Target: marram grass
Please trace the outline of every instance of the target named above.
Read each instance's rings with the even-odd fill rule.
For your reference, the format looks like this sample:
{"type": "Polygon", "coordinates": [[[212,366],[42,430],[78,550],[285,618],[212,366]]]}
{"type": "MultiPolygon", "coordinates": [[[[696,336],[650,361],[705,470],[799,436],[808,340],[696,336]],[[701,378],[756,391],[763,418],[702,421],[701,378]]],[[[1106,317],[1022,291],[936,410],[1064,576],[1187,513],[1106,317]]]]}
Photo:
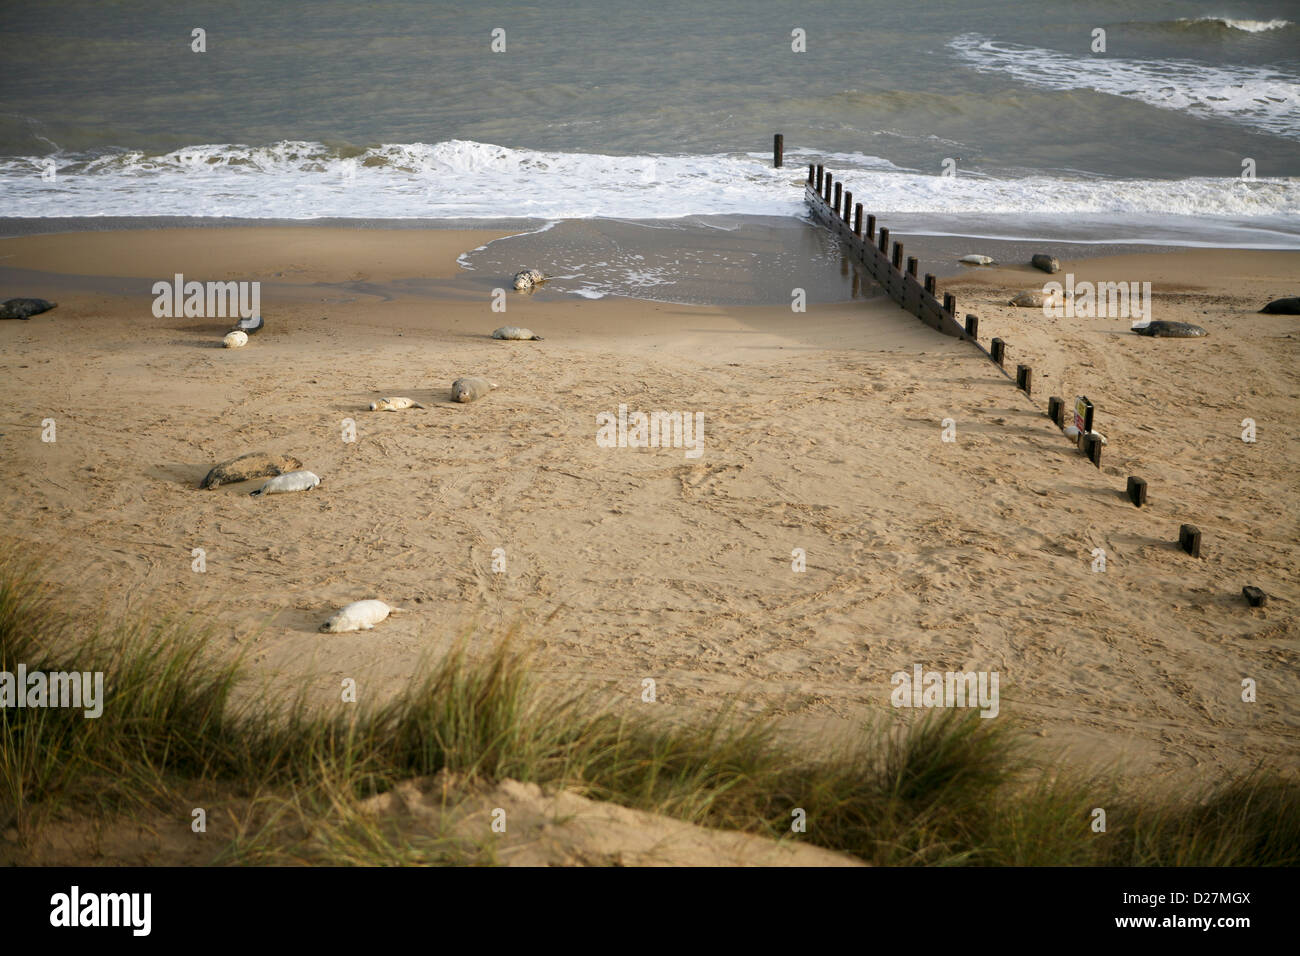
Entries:
{"type": "Polygon", "coordinates": [[[182,796],[206,789],[239,796],[250,820],[218,855],[218,861],[237,864],[327,863],[341,865],[492,864],[491,846],[472,848],[441,834],[415,842],[361,808],[361,802],[406,781],[446,771],[460,780],[487,783],[512,777],[705,825],[812,843],[880,865],[1294,865],[1300,861],[1300,789],[1294,779],[1262,769],[1199,794],[1125,793],[1114,776],[1043,770],[1012,723],[953,710],[931,712],[900,732],[883,721],[813,753],[770,721],[717,716],[675,725],[614,708],[581,694],[559,695],[537,682],[529,653],[509,634],[476,657],[462,643],[384,703],[311,707],[302,696],[286,705],[243,694],[240,663],[210,654],[208,636],[178,617],[80,629],[56,610],[32,568],[11,562],[0,568],[0,671],[104,671],[103,716],[87,721],[79,709],[0,708],[0,833],[14,827],[30,843],[50,819],[108,820],[185,803],[182,796]],[[1107,833],[1092,832],[1095,807],[1106,809],[1107,833]],[[796,809],[807,817],[806,833],[790,832],[796,809]]]}

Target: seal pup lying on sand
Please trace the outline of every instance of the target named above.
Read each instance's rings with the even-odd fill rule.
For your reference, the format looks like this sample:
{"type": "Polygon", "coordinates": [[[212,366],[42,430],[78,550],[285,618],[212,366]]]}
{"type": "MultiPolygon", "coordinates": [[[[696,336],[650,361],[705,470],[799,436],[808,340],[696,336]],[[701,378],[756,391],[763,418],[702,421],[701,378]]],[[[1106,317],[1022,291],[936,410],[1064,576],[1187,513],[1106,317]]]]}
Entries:
{"type": "Polygon", "coordinates": [[[1300,315],[1300,297],[1289,297],[1275,300],[1264,306],[1259,312],[1263,314],[1277,314],[1300,315]]]}
{"type": "Polygon", "coordinates": [[[426,408],[422,404],[406,397],[384,397],[370,403],[369,408],[372,411],[382,410],[387,411],[395,411],[410,408],[426,408]]]}
{"type": "Polygon", "coordinates": [[[1028,291],[1019,293],[1009,301],[1009,305],[1026,308],[1057,307],[1063,305],[1064,296],[1055,292],[1046,294],[1039,291],[1028,291]]]}
{"type": "Polygon", "coordinates": [[[1153,321],[1148,320],[1133,324],[1131,329],[1135,334],[1154,337],[1200,337],[1209,334],[1202,327],[1187,323],[1161,320],[1153,321]]]}
{"type": "Polygon", "coordinates": [[[228,349],[235,348],[240,348],[246,346],[249,340],[247,334],[241,330],[236,329],[229,332],[223,337],[223,346],[228,349]]]}
{"type": "Polygon", "coordinates": [[[983,266],[987,266],[996,264],[994,259],[985,255],[973,254],[962,256],[958,261],[962,263],[983,266]]]}
{"type": "Polygon", "coordinates": [[[14,298],[5,301],[0,307],[0,319],[27,319],[34,315],[42,313],[56,307],[57,303],[37,298],[14,298]]]}
{"type": "Polygon", "coordinates": [[[535,334],[529,329],[511,326],[497,328],[492,334],[492,338],[502,340],[541,341],[542,337],[535,334]]]}
{"type": "Polygon", "coordinates": [[[302,468],[302,462],[293,457],[287,456],[271,455],[260,451],[243,455],[221,463],[211,469],[201,483],[200,488],[215,488],[224,483],[234,483],[259,478],[273,477],[302,468]]]}
{"type": "MultiPolygon", "coordinates": [[[[1072,440],[1077,441],[1080,433],[1079,429],[1074,424],[1069,424],[1063,430],[1064,434],[1072,440]]],[[[1102,446],[1108,445],[1106,438],[1099,432],[1094,431],[1090,433],[1094,435],[1101,441],[1102,446]]]]}
{"type": "Polygon", "coordinates": [[[1031,259],[1032,266],[1050,274],[1053,274],[1060,271],[1060,265],[1059,261],[1056,257],[1043,254],[1034,254],[1031,259]]]}
{"type": "Polygon", "coordinates": [[[521,291],[526,291],[545,281],[548,277],[543,274],[540,270],[532,269],[518,271],[513,277],[513,284],[515,289],[521,291]]]}
{"type": "Polygon", "coordinates": [[[321,478],[309,471],[303,470],[284,473],[271,479],[249,495],[258,497],[273,494],[310,490],[321,483],[321,478]]]}
{"type": "Polygon", "coordinates": [[[472,402],[486,395],[493,389],[498,388],[497,384],[481,377],[463,377],[454,381],[451,388],[451,395],[452,401],[462,403],[472,402]]]}
{"type": "Polygon", "coordinates": [[[372,599],[354,602],[341,609],[328,619],[320,628],[321,633],[339,633],[372,629],[374,625],[383,621],[391,614],[404,613],[403,609],[391,607],[379,600],[372,599]]]}

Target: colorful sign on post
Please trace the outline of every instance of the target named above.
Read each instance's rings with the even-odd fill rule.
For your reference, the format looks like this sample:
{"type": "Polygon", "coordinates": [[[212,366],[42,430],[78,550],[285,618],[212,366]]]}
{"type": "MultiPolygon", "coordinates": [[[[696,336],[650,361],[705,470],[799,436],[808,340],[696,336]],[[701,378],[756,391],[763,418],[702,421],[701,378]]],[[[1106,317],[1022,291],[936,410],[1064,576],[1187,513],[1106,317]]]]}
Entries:
{"type": "Polygon", "coordinates": [[[1076,400],[1074,412],[1074,424],[1079,433],[1080,440],[1092,431],[1094,408],[1092,403],[1084,396],[1078,396],[1076,400]]]}

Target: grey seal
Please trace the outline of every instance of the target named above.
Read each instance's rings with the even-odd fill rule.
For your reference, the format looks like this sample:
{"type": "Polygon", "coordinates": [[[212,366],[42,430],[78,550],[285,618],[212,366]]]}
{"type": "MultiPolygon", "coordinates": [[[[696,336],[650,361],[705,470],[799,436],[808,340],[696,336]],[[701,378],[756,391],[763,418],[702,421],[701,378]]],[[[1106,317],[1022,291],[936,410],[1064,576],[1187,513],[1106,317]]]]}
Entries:
{"type": "Polygon", "coordinates": [[[1201,337],[1209,334],[1202,327],[1187,323],[1159,320],[1133,324],[1132,329],[1136,334],[1154,337],[1201,337]]]}
{"type": "Polygon", "coordinates": [[[1289,297],[1275,300],[1270,302],[1261,309],[1259,313],[1266,314],[1275,314],[1300,315],[1300,297],[1289,297]]]}
{"type": "Polygon", "coordinates": [[[271,479],[254,491],[250,492],[250,496],[260,497],[265,495],[310,490],[321,483],[321,479],[311,471],[301,470],[284,473],[271,479]]]}
{"type": "Polygon", "coordinates": [[[34,315],[42,313],[56,307],[57,303],[37,298],[12,298],[0,304],[0,319],[27,319],[34,315]]]}
{"type": "Polygon", "coordinates": [[[525,328],[510,326],[497,328],[492,334],[492,338],[502,340],[535,341],[541,341],[542,337],[525,328]]]}
{"type": "Polygon", "coordinates": [[[211,469],[199,486],[206,489],[218,487],[222,484],[239,482],[259,478],[273,477],[302,467],[302,462],[293,457],[274,455],[259,451],[243,455],[221,463],[211,469]]]}
{"type": "Polygon", "coordinates": [[[484,396],[497,387],[496,383],[480,377],[463,377],[454,381],[451,388],[451,397],[453,402],[466,403],[474,401],[484,396]]]}
{"type": "Polygon", "coordinates": [[[1058,273],[1061,268],[1059,261],[1056,257],[1043,254],[1034,254],[1031,259],[1032,266],[1050,274],[1058,273]]]}
{"type": "Polygon", "coordinates": [[[526,291],[530,290],[548,278],[540,270],[534,269],[527,269],[517,272],[513,277],[513,284],[515,289],[521,291],[526,291]]]}

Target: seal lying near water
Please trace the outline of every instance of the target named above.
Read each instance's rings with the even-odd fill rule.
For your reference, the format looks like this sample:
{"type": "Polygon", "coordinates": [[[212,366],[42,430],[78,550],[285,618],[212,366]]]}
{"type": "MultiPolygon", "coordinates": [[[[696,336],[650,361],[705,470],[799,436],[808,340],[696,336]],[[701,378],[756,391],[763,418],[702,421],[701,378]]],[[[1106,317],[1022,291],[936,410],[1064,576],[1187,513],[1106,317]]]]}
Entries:
{"type": "Polygon", "coordinates": [[[1277,314],[1300,315],[1300,297],[1289,297],[1275,300],[1264,306],[1259,313],[1268,314],[1277,314]]]}
{"type": "Polygon", "coordinates": [[[223,346],[228,349],[245,347],[249,341],[247,333],[240,330],[236,329],[229,332],[223,337],[223,346]]]}
{"type": "Polygon", "coordinates": [[[1131,330],[1136,334],[1154,337],[1200,337],[1209,334],[1202,327],[1187,323],[1161,320],[1134,323],[1131,330]]]}
{"type": "Polygon", "coordinates": [[[985,266],[996,264],[994,259],[984,255],[974,254],[970,254],[961,257],[958,261],[962,263],[974,265],[985,266]]]}
{"type": "Polygon", "coordinates": [[[14,298],[5,301],[0,307],[0,319],[20,319],[25,320],[34,315],[42,313],[56,307],[57,303],[37,298],[14,298]]]}
{"type": "Polygon", "coordinates": [[[234,483],[259,478],[273,477],[302,468],[302,462],[293,457],[268,454],[260,451],[243,455],[221,463],[211,469],[201,483],[200,488],[215,488],[224,483],[234,483]]]}
{"type": "Polygon", "coordinates": [[[410,408],[422,408],[426,407],[414,400],[407,397],[384,397],[370,403],[369,408],[372,411],[382,410],[387,411],[395,411],[410,408]]]}
{"type": "Polygon", "coordinates": [[[513,277],[513,283],[515,290],[524,291],[530,290],[548,278],[541,271],[534,269],[528,269],[517,272],[513,277]]]}
{"type": "Polygon", "coordinates": [[[322,479],[310,471],[302,470],[287,472],[271,479],[249,495],[259,497],[271,494],[295,492],[309,490],[319,485],[322,479]]]}
{"type": "Polygon", "coordinates": [[[486,395],[493,389],[497,388],[497,384],[480,377],[463,377],[454,381],[451,388],[451,397],[453,402],[466,403],[474,401],[486,395]]]}
{"type": "Polygon", "coordinates": [[[1043,254],[1034,254],[1031,259],[1032,266],[1050,274],[1058,273],[1061,268],[1059,261],[1056,257],[1043,254]]]}
{"type": "Polygon", "coordinates": [[[383,621],[391,614],[404,613],[403,609],[391,607],[379,600],[372,599],[354,602],[341,609],[328,619],[320,628],[321,633],[339,633],[372,629],[374,625],[383,621]]]}
{"type": "Polygon", "coordinates": [[[542,337],[535,334],[530,329],[510,326],[497,328],[492,334],[492,338],[502,340],[524,340],[541,341],[542,337]]]}

